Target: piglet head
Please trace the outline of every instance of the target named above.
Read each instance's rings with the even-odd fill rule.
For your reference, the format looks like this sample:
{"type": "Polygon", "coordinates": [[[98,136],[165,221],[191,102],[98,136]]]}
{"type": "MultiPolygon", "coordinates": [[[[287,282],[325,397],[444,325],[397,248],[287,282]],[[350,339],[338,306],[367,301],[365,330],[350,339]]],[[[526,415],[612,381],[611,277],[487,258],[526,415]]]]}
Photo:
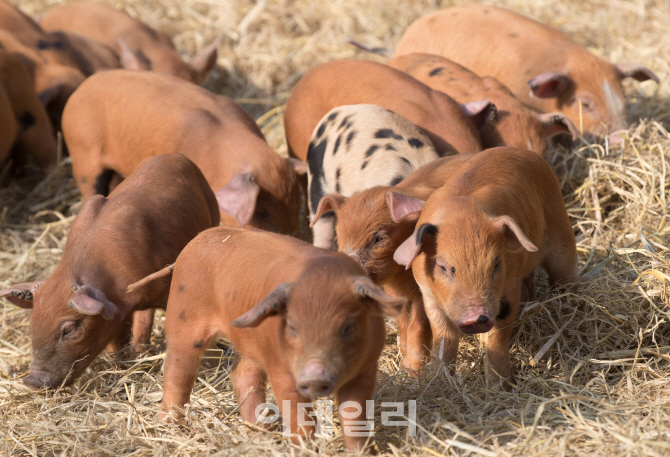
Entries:
{"type": "Polygon", "coordinates": [[[402,270],[392,260],[394,252],[400,244],[413,230],[422,202],[396,192],[389,198],[386,194],[397,189],[393,187],[379,187],[371,188],[355,194],[339,206],[336,230],[339,250],[356,260],[376,283],[382,283],[388,278],[402,270]]]}
{"type": "Polygon", "coordinates": [[[315,398],[329,395],[357,375],[364,364],[376,364],[384,344],[383,315],[398,316],[406,303],[405,299],[390,296],[373,283],[353,261],[340,254],[336,254],[304,272],[296,282],[281,284],[255,307],[233,322],[235,327],[255,327],[271,316],[278,315],[282,318],[281,334],[282,348],[296,383],[296,390],[306,398],[315,398]]]}
{"type": "Polygon", "coordinates": [[[490,218],[477,209],[461,203],[461,207],[457,204],[449,207],[454,209],[449,217],[436,224],[421,219],[414,234],[397,249],[394,259],[399,263],[411,268],[428,302],[434,302],[464,334],[488,332],[495,324],[496,320],[505,319],[510,311],[502,292],[510,287],[505,283],[505,272],[511,262],[518,262],[515,256],[538,250],[534,244],[529,240],[515,221],[509,216],[490,218]]]}
{"type": "Polygon", "coordinates": [[[104,347],[120,321],[118,308],[99,290],[92,285],[66,284],[53,277],[43,283],[20,284],[0,293],[13,303],[21,307],[34,309],[30,321],[33,355],[30,374],[24,379],[24,383],[35,390],[43,387],[54,388],[69,384],[79,376],[104,347]]]}

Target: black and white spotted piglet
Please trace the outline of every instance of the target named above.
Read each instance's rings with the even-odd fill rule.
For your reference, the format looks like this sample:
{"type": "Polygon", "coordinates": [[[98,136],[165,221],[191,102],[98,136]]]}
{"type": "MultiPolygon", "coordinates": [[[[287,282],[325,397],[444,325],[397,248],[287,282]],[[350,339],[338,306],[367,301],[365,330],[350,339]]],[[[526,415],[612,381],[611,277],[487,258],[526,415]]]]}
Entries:
{"type": "MultiPolygon", "coordinates": [[[[439,157],[429,138],[415,125],[403,117],[385,108],[370,104],[342,105],[333,109],[322,118],[313,132],[307,155],[310,221],[314,218],[320,199],[326,194],[336,193],[346,197],[372,186],[394,186],[419,167],[439,157]]],[[[314,246],[329,249],[337,249],[335,241],[335,214],[331,212],[322,215],[313,227],[314,246]]]]}

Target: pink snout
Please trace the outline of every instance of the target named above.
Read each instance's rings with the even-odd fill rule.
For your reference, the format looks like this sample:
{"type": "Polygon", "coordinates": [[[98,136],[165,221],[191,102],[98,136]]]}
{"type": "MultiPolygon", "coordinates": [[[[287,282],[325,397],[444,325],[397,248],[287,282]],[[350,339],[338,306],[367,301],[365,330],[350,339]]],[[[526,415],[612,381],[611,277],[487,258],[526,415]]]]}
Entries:
{"type": "Polygon", "coordinates": [[[43,387],[54,388],[48,373],[41,370],[31,369],[29,376],[23,379],[23,383],[27,386],[34,390],[38,390],[43,387]]]}
{"type": "Polygon", "coordinates": [[[491,315],[490,311],[483,307],[470,307],[466,308],[458,322],[457,325],[460,331],[466,334],[486,333],[492,329],[495,324],[495,318],[491,315]]]}
{"type": "Polygon", "coordinates": [[[304,367],[297,379],[296,387],[299,393],[305,397],[312,399],[329,395],[334,390],[335,383],[323,364],[318,362],[313,362],[304,367]]]}

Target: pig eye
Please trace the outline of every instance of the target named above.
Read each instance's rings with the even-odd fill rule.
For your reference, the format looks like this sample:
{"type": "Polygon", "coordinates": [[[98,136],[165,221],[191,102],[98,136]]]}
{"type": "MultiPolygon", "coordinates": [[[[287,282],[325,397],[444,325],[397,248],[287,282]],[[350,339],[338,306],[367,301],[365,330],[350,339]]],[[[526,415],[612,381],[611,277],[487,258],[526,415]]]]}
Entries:
{"type": "Polygon", "coordinates": [[[347,321],[341,326],[339,333],[341,340],[350,340],[356,337],[357,331],[357,325],[355,321],[347,321]]]}
{"type": "Polygon", "coordinates": [[[61,332],[60,336],[61,340],[73,339],[79,335],[80,331],[80,324],[76,321],[65,321],[61,326],[61,332]]]}
{"type": "Polygon", "coordinates": [[[494,264],[494,267],[492,275],[493,276],[500,271],[501,264],[501,260],[500,257],[496,257],[494,264]]]}
{"type": "Polygon", "coordinates": [[[452,279],[455,275],[456,271],[455,267],[450,267],[446,264],[439,260],[436,260],[436,264],[440,272],[448,277],[452,277],[452,279]]]}
{"type": "Polygon", "coordinates": [[[383,233],[378,233],[380,232],[376,233],[375,234],[369,244],[370,247],[372,247],[378,244],[383,241],[385,237],[383,233]]]}
{"type": "Polygon", "coordinates": [[[289,335],[293,338],[297,338],[298,336],[298,332],[293,323],[287,321],[286,323],[286,327],[287,325],[289,335]]]}

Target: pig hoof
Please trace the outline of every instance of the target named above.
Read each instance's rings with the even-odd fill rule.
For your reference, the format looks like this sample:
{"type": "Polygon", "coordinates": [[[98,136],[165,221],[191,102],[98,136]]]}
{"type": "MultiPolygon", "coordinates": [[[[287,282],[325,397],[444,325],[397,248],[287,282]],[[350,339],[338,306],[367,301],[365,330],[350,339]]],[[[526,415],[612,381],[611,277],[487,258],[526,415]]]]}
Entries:
{"type": "Polygon", "coordinates": [[[162,409],[159,413],[159,420],[165,424],[184,425],[188,424],[186,420],[182,414],[174,410],[167,411],[162,409]]]}

